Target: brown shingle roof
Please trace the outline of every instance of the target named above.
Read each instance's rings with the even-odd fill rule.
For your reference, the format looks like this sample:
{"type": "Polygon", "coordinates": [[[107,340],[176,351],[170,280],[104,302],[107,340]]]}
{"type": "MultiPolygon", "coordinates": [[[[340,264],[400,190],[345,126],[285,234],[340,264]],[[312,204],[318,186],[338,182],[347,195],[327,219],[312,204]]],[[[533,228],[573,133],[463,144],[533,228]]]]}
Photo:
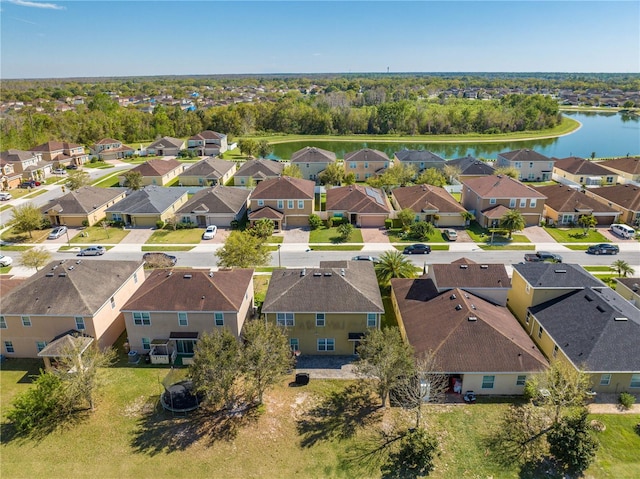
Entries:
{"type": "Polygon", "coordinates": [[[546,162],[553,161],[552,159],[533,150],[527,149],[520,149],[512,151],[501,153],[498,155],[512,162],[516,161],[529,162],[538,162],[542,161],[546,162]]]}
{"type": "Polygon", "coordinates": [[[184,141],[180,139],[171,137],[164,137],[158,140],[157,140],[149,145],[146,149],[169,148],[167,147],[174,148],[181,148],[184,143],[184,141]]]}
{"type": "Polygon", "coordinates": [[[329,189],[326,194],[326,211],[344,211],[363,214],[388,214],[390,210],[386,196],[380,189],[358,185],[339,187],[329,189]]]}
{"type": "Polygon", "coordinates": [[[627,173],[630,173],[634,175],[640,174],[640,157],[624,157],[605,161],[598,163],[602,166],[606,168],[610,168],[627,173]]]}
{"type": "Polygon", "coordinates": [[[424,279],[391,279],[392,288],[397,300],[400,313],[398,320],[402,322],[409,343],[414,347],[416,354],[432,351],[445,372],[530,372],[543,370],[548,363],[529,337],[506,307],[494,305],[460,289],[454,289],[441,294],[431,299],[422,300],[414,291],[418,282],[429,281],[424,279]]]}
{"type": "Polygon", "coordinates": [[[385,161],[389,162],[390,160],[386,153],[381,151],[368,148],[365,148],[360,150],[352,152],[346,153],[344,157],[344,161],[357,162],[376,162],[385,161]]]}
{"type": "Polygon", "coordinates": [[[289,177],[280,177],[267,179],[259,183],[253,191],[251,195],[251,199],[265,199],[269,200],[286,199],[314,199],[315,181],[289,177]]]}
{"type": "Polygon", "coordinates": [[[268,206],[266,206],[256,210],[252,210],[247,217],[252,221],[261,219],[282,220],[285,214],[268,206]]]}
{"type": "Polygon", "coordinates": [[[631,184],[625,184],[623,185],[619,185],[596,188],[590,188],[588,192],[596,195],[631,211],[640,211],[640,186],[636,186],[631,184]]]}
{"type": "Polygon", "coordinates": [[[162,176],[178,168],[182,168],[183,164],[174,159],[170,159],[166,160],[162,159],[153,159],[145,162],[132,169],[131,171],[135,171],[140,173],[144,177],[162,176]]]}
{"type": "Polygon", "coordinates": [[[224,312],[239,311],[253,276],[253,269],[239,269],[218,271],[211,274],[208,270],[199,270],[183,268],[175,268],[171,271],[161,270],[154,270],[138,290],[121,309],[125,311],[184,311],[189,312],[212,311],[224,312]]]}
{"type": "Polygon", "coordinates": [[[222,177],[232,169],[234,168],[235,163],[231,161],[227,161],[219,158],[206,158],[199,161],[188,168],[180,175],[186,177],[190,176],[207,178],[218,179],[222,177]]]}
{"type": "Polygon", "coordinates": [[[53,141],[49,141],[49,142],[36,146],[30,149],[30,151],[45,152],[50,152],[77,148],[83,146],[81,145],[67,142],[53,141]]]}
{"type": "Polygon", "coordinates": [[[46,204],[40,208],[41,212],[45,213],[54,208],[55,210],[64,214],[87,214],[93,211],[124,194],[128,190],[125,188],[102,188],[90,186],[84,186],[75,191],[70,192],[58,198],[51,200],[46,204]]]}
{"type": "Polygon", "coordinates": [[[532,188],[506,175],[498,175],[496,176],[488,176],[468,179],[463,182],[464,187],[469,188],[483,198],[545,198],[544,195],[532,188]]]}
{"type": "Polygon", "coordinates": [[[15,162],[28,160],[34,158],[35,155],[31,152],[20,150],[14,149],[10,149],[0,153],[0,158],[5,161],[10,162],[15,162]]]}
{"type": "Polygon", "coordinates": [[[205,210],[212,213],[237,213],[246,205],[250,192],[249,190],[241,188],[227,187],[219,185],[212,188],[199,191],[192,197],[179,209],[177,213],[186,213],[193,212],[198,208],[200,211],[205,210]]]}
{"type": "Polygon", "coordinates": [[[226,137],[226,135],[210,130],[206,130],[190,137],[189,139],[192,140],[196,140],[217,139],[222,139],[226,137]]]}
{"type": "Polygon", "coordinates": [[[281,162],[271,160],[259,159],[251,160],[244,163],[236,172],[235,176],[245,177],[243,176],[260,177],[276,177],[280,175],[285,165],[281,162]]]}
{"type": "Polygon", "coordinates": [[[439,290],[455,288],[496,288],[500,289],[504,288],[508,289],[512,286],[504,264],[486,263],[482,264],[474,263],[469,260],[465,262],[456,262],[449,264],[429,264],[429,274],[434,280],[434,282],[439,290]]]}
{"type": "Polygon", "coordinates": [[[556,160],[554,167],[572,174],[593,175],[598,176],[611,175],[611,172],[596,162],[590,161],[577,157],[569,157],[556,160]]]}
{"type": "Polygon", "coordinates": [[[417,185],[413,186],[395,188],[392,193],[401,209],[409,208],[417,213],[434,210],[445,213],[461,213],[466,211],[444,188],[428,185],[417,185]]]}
{"type": "Polygon", "coordinates": [[[291,163],[330,163],[336,161],[336,153],[316,147],[310,147],[308,146],[293,153],[290,160],[291,163]]]}
{"type": "Polygon", "coordinates": [[[579,210],[590,210],[594,212],[598,212],[605,213],[609,212],[613,214],[617,213],[616,210],[593,198],[588,196],[582,191],[559,184],[561,185],[552,185],[537,187],[535,188],[547,197],[545,204],[549,207],[558,212],[575,212],[579,210]]]}

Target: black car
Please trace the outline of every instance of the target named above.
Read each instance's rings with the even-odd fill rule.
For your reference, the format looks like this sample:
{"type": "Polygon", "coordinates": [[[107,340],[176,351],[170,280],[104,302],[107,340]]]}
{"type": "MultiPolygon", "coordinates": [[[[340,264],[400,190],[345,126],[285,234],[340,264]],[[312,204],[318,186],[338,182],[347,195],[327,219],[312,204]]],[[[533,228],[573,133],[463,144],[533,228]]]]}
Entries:
{"type": "Polygon", "coordinates": [[[148,252],[143,255],[143,259],[149,266],[154,267],[163,267],[172,266],[177,263],[177,257],[172,255],[167,254],[162,252],[148,252]]]}
{"type": "Polygon", "coordinates": [[[603,244],[590,245],[586,251],[589,254],[593,254],[597,255],[604,254],[614,255],[619,253],[619,247],[614,244],[603,243],[603,244]]]}
{"type": "Polygon", "coordinates": [[[406,247],[404,249],[403,253],[406,254],[428,254],[431,252],[431,248],[429,245],[423,244],[414,244],[406,247]]]}
{"type": "Polygon", "coordinates": [[[71,165],[66,166],[66,169],[71,170],[77,170],[78,168],[78,166],[74,164],[69,164],[71,165]]]}

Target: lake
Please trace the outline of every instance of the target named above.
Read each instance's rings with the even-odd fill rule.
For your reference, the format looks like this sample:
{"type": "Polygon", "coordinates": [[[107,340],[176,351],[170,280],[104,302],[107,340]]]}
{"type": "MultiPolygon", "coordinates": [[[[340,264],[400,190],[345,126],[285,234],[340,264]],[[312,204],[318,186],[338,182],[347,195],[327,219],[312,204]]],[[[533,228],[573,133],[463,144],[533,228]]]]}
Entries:
{"type": "Polygon", "coordinates": [[[604,158],[640,155],[640,117],[616,113],[586,112],[563,112],[563,114],[578,121],[582,124],[581,128],[568,135],[551,139],[539,139],[527,141],[503,141],[488,143],[426,143],[370,141],[363,142],[351,141],[347,142],[333,141],[300,141],[273,145],[274,150],[270,158],[275,159],[289,159],[293,153],[307,146],[313,146],[335,152],[338,158],[343,158],[344,154],[367,147],[383,151],[391,158],[394,153],[403,149],[423,149],[428,150],[446,159],[453,159],[468,155],[488,159],[496,159],[496,154],[525,148],[532,149],[548,157],[565,158],[571,156],[590,158],[593,152],[597,158],[604,158]]]}

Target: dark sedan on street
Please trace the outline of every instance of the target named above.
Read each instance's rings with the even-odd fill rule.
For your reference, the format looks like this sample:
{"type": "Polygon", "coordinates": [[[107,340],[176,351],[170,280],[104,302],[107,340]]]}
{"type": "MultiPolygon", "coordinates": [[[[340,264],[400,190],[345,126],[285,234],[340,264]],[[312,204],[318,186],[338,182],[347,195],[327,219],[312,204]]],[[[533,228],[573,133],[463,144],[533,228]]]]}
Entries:
{"type": "Polygon", "coordinates": [[[423,244],[414,244],[406,247],[404,249],[403,253],[406,254],[428,254],[431,252],[431,248],[429,245],[423,244]]]}
{"type": "Polygon", "coordinates": [[[589,254],[599,255],[603,254],[614,255],[619,253],[619,247],[614,244],[605,243],[601,244],[590,245],[586,251],[589,254]]]}

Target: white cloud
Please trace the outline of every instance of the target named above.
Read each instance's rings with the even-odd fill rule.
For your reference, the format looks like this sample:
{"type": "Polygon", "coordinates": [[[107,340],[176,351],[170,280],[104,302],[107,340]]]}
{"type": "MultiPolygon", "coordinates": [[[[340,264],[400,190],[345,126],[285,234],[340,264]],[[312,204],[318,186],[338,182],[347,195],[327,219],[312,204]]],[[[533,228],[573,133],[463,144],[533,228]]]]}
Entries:
{"type": "Polygon", "coordinates": [[[46,3],[36,2],[24,0],[6,0],[10,3],[21,6],[28,7],[46,9],[60,10],[64,10],[65,7],[52,3],[46,3]]]}

